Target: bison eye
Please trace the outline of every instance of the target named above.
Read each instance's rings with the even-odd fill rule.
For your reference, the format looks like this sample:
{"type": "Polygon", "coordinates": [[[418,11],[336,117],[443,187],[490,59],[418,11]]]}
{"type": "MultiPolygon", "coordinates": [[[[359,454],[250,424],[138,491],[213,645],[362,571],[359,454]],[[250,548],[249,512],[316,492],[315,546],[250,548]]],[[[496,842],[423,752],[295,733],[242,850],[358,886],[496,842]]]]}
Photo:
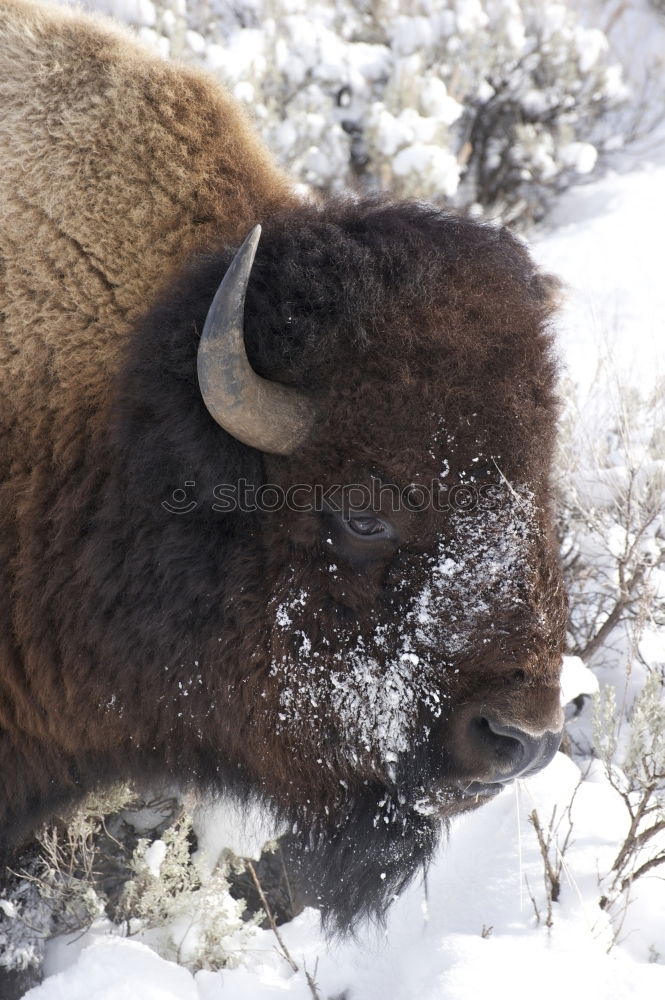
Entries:
{"type": "Polygon", "coordinates": [[[364,536],[380,534],[386,531],[386,525],[380,518],[373,516],[364,515],[349,517],[347,521],[348,527],[357,534],[364,536]]]}
{"type": "Polygon", "coordinates": [[[371,509],[360,509],[347,506],[342,510],[326,503],[323,512],[323,536],[327,544],[332,544],[335,548],[336,552],[358,568],[366,567],[372,563],[383,562],[391,558],[400,542],[400,536],[396,526],[388,519],[371,509]]]}

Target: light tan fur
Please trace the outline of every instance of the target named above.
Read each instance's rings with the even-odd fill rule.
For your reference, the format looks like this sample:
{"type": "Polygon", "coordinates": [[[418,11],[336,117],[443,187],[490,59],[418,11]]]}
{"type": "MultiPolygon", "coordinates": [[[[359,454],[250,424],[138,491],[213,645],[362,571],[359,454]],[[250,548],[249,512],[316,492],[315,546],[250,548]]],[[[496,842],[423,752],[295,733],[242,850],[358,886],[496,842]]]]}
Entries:
{"type": "MultiPolygon", "coordinates": [[[[13,395],[17,383],[38,377],[48,363],[49,381],[38,390],[57,393],[61,411],[64,393],[86,393],[92,410],[101,402],[118,341],[135,318],[155,299],[159,287],[191,248],[240,241],[250,226],[293,198],[290,182],[275,166],[238,105],[206,74],[161,60],[112,22],[68,9],[13,0],[0,0],[0,308],[3,317],[0,356],[0,391],[13,395]]],[[[20,396],[27,405],[39,403],[24,387],[20,396]]]]}

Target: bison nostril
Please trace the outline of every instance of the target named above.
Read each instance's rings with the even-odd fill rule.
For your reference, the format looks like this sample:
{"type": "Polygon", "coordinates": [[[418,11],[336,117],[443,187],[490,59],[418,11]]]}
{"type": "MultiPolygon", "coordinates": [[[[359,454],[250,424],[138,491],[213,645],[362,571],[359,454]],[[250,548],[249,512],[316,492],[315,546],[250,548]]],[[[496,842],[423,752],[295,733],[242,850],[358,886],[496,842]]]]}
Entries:
{"type": "Polygon", "coordinates": [[[476,757],[481,765],[479,769],[484,771],[484,780],[491,782],[505,782],[519,776],[536,772],[549,763],[559,747],[561,733],[554,733],[547,731],[541,735],[533,735],[516,726],[507,724],[486,715],[479,715],[471,721],[470,737],[476,757]]]}
{"type": "Polygon", "coordinates": [[[494,761],[501,771],[511,771],[520,764],[524,755],[523,743],[512,733],[497,729],[497,724],[485,716],[480,716],[471,721],[475,731],[475,739],[490,761],[494,761]]]}

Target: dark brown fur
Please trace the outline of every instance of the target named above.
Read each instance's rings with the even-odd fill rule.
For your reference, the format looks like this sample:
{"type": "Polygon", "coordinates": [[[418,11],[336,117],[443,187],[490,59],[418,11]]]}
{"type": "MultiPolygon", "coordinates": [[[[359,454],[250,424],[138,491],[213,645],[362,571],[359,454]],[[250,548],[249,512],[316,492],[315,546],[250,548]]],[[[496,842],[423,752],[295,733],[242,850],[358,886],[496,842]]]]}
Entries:
{"type": "MultiPolygon", "coordinates": [[[[548,328],[554,289],[511,233],[412,204],[338,201],[321,206],[299,205],[267,160],[242,173],[258,147],[233,125],[223,167],[203,166],[216,181],[205,230],[176,240],[169,259],[180,261],[179,273],[157,292],[154,248],[138,222],[122,221],[126,237],[148,242],[146,277],[138,254],[125,252],[115,272],[90,263],[93,247],[77,236],[74,256],[48,262],[61,276],[56,282],[36,246],[4,247],[5,338],[2,467],[3,592],[0,613],[0,827],[5,844],[14,843],[62,803],[115,778],[177,779],[200,787],[262,796],[300,832],[308,877],[320,886],[320,902],[346,927],[364,913],[380,911],[432,852],[442,820],[470,806],[455,790],[474,770],[459,734],[479,702],[531,728],[547,727],[555,716],[566,607],[552,532],[548,476],[555,428],[554,365],[548,328]],[[291,457],[264,456],[232,439],[212,421],[199,396],[195,352],[207,309],[239,239],[257,218],[265,224],[245,307],[248,357],[259,373],[312,393],[319,420],[307,442],[291,457]],[[488,475],[501,494],[498,513],[399,512],[401,543],[397,552],[370,565],[356,566],[337,550],[321,513],[222,514],[211,507],[219,483],[364,483],[377,472],[399,486],[439,479],[446,461],[445,485],[468,478],[477,459],[492,460],[488,475]],[[387,675],[405,650],[419,666],[404,668],[404,718],[392,709],[379,718],[383,689],[355,681],[354,664],[365,656],[387,675]],[[187,482],[198,507],[188,515],[169,514],[161,504],[187,482]],[[426,636],[414,624],[414,600],[430,593],[426,636]],[[76,261],[80,252],[87,298],[77,302],[76,261]],[[126,264],[131,274],[131,307],[120,308],[126,264]],[[449,587],[433,565],[450,553],[449,587]],[[136,280],[152,309],[139,319],[136,280]],[[224,170],[234,177],[235,191],[225,196],[224,170]],[[339,693],[331,678],[339,676],[350,688],[339,693]]],[[[179,73],[194,134],[204,128],[198,106],[211,98],[197,77],[164,66],[165,77],[179,73]]],[[[48,222],[64,233],[66,214],[91,231],[97,208],[76,202],[48,222]]],[[[198,210],[184,207],[170,178],[162,187],[191,222],[198,210]]],[[[123,69],[134,83],[143,70],[123,69]]],[[[48,246],[72,246],[60,236],[48,246]]]]}

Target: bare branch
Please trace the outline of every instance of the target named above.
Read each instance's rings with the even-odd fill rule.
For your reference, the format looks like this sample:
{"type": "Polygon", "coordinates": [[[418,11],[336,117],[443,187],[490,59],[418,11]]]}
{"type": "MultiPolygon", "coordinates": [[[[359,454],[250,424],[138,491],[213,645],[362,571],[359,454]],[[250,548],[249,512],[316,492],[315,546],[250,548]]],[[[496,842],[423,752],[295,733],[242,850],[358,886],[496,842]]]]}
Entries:
{"type": "MultiPolygon", "coordinates": [[[[255,870],[253,865],[249,859],[246,863],[248,871],[256,889],[265,912],[271,929],[278,943],[280,953],[295,973],[300,971],[299,967],[291,955],[280,933],[273,915],[269,904],[255,870]]],[[[312,976],[305,967],[304,974],[310,991],[314,1000],[321,1000],[320,994],[317,986],[312,976]]]]}

